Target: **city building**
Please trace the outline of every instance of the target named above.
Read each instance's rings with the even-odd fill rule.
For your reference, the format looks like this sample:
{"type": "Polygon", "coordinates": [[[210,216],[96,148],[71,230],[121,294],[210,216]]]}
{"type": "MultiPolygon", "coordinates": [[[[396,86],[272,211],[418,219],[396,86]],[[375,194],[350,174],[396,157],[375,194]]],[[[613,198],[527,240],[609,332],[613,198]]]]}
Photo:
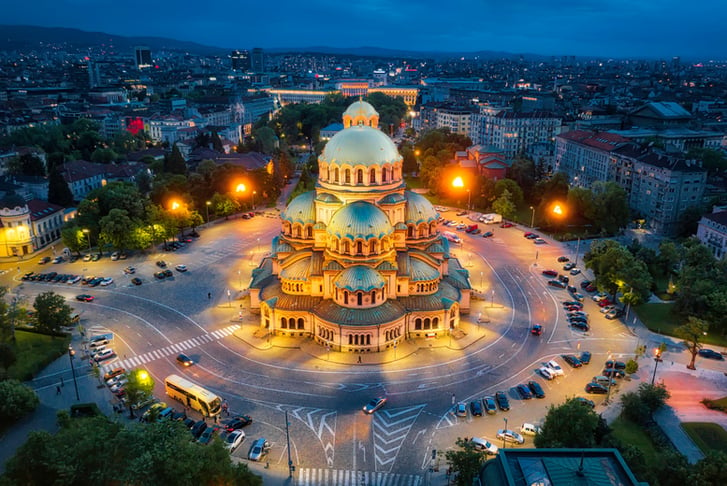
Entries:
{"type": "Polygon", "coordinates": [[[547,111],[516,112],[505,109],[499,110],[495,107],[489,106],[483,106],[477,114],[473,115],[472,130],[468,134],[475,144],[494,147],[502,151],[506,157],[511,158],[525,154],[532,145],[547,142],[552,145],[560,130],[561,118],[547,111]]]}
{"type": "Polygon", "coordinates": [[[630,113],[629,117],[634,126],[640,127],[657,128],[666,128],[680,126],[686,126],[693,118],[689,112],[676,102],[650,102],[634,110],[630,113]]]}
{"type": "Polygon", "coordinates": [[[31,224],[31,214],[27,202],[20,196],[12,192],[5,194],[0,200],[0,218],[1,228],[0,256],[5,257],[15,257],[27,255],[34,251],[33,244],[33,236],[31,224]]]}
{"type": "Polygon", "coordinates": [[[722,207],[715,207],[712,213],[703,216],[699,222],[696,236],[702,244],[709,248],[717,259],[724,259],[727,254],[727,210],[722,207]]]}
{"type": "Polygon", "coordinates": [[[271,251],[254,271],[250,285],[251,311],[260,313],[260,327],[272,334],[313,339],[322,346],[346,352],[377,352],[396,346],[403,338],[435,338],[447,335],[459,325],[460,313],[469,313],[471,288],[468,271],[450,254],[448,241],[437,230],[438,213],[424,196],[408,191],[402,175],[402,159],[391,139],[378,128],[378,114],[370,104],[359,101],[352,104],[343,115],[344,129],[331,138],[319,158],[319,177],[315,190],[297,196],[281,214],[282,232],[272,240],[271,251]]]}
{"type": "Polygon", "coordinates": [[[142,70],[148,68],[152,66],[152,60],[151,51],[149,47],[145,46],[137,46],[135,49],[135,60],[137,69],[142,70]]]}
{"type": "Polygon", "coordinates": [[[420,117],[421,129],[429,129],[448,128],[451,132],[463,135],[470,136],[472,117],[476,114],[477,110],[472,107],[460,107],[445,103],[429,103],[422,106],[420,112],[420,117]]]}
{"type": "Polygon", "coordinates": [[[326,97],[340,91],[334,90],[293,89],[291,88],[277,88],[265,90],[273,97],[281,107],[291,103],[321,103],[326,97]]]}
{"type": "Polygon", "coordinates": [[[106,170],[104,164],[101,164],[80,160],[70,161],[60,165],[58,169],[72,192],[74,201],[81,201],[93,190],[101,187],[106,184],[105,173],[106,170]]]}
{"type": "Polygon", "coordinates": [[[595,132],[575,130],[557,135],[555,147],[555,171],[568,174],[572,186],[590,188],[595,181],[606,181],[610,179],[610,151],[632,142],[628,139],[610,132],[595,132]]]}
{"type": "Polygon", "coordinates": [[[64,223],[64,208],[58,205],[50,203],[46,201],[37,199],[33,199],[27,202],[27,207],[30,212],[31,228],[31,236],[34,251],[41,248],[61,239],[61,230],[64,223]]]}
{"type": "Polygon", "coordinates": [[[249,51],[245,50],[233,50],[230,55],[231,63],[231,70],[246,72],[251,70],[251,61],[249,51]]]}
{"type": "Polygon", "coordinates": [[[261,73],[265,71],[265,57],[264,52],[262,48],[253,48],[250,58],[250,66],[252,71],[256,73],[261,73]]]}

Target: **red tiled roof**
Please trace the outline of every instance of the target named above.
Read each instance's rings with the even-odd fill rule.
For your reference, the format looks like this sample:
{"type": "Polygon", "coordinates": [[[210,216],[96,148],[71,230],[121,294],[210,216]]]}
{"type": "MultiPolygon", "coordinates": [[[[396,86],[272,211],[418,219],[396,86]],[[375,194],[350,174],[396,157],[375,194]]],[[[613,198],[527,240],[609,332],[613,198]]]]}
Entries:
{"type": "Polygon", "coordinates": [[[52,214],[63,210],[63,207],[49,202],[37,199],[33,199],[26,202],[30,212],[31,220],[36,221],[44,218],[52,214]]]}
{"type": "Polygon", "coordinates": [[[558,135],[559,138],[575,142],[605,151],[613,150],[623,144],[630,143],[631,140],[616,134],[608,132],[593,132],[578,130],[574,130],[558,135]]]}

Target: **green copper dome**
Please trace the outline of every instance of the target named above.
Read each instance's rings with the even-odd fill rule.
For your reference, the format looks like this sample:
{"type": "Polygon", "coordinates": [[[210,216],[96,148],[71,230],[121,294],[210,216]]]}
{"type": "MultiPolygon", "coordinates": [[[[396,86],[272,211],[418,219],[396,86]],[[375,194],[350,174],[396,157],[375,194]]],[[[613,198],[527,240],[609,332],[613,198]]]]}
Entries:
{"type": "Polygon", "coordinates": [[[322,192],[317,194],[316,200],[320,202],[329,203],[336,203],[340,205],[341,201],[338,197],[334,195],[329,193],[322,192]]]}
{"type": "Polygon", "coordinates": [[[354,292],[355,291],[362,291],[367,292],[376,289],[382,288],[385,284],[385,280],[377,271],[365,266],[357,265],[344,270],[334,281],[336,287],[354,292]]]}
{"type": "Polygon", "coordinates": [[[293,223],[297,222],[302,224],[313,223],[316,221],[315,206],[314,202],[316,195],[315,191],[309,191],[294,198],[281,215],[282,219],[293,223]]]}
{"type": "Polygon", "coordinates": [[[381,238],[392,233],[393,229],[389,219],[383,211],[373,204],[363,201],[356,201],[345,206],[337,210],[332,217],[327,228],[328,234],[341,238],[348,238],[352,240],[358,239],[362,239],[366,240],[374,238],[381,238]]]}
{"type": "Polygon", "coordinates": [[[405,220],[407,224],[409,223],[418,224],[424,222],[429,223],[437,220],[437,213],[429,200],[425,197],[419,194],[409,191],[405,191],[405,196],[407,200],[405,220]]]}
{"type": "Polygon", "coordinates": [[[427,281],[438,280],[440,276],[439,270],[430,266],[424,262],[415,258],[411,258],[410,263],[411,281],[427,281]]]}
{"type": "Polygon", "coordinates": [[[387,205],[396,204],[406,200],[404,196],[398,193],[392,193],[387,195],[377,202],[381,205],[387,205]]]}
{"type": "Polygon", "coordinates": [[[365,126],[354,126],[345,129],[334,135],[324,148],[319,160],[331,164],[342,164],[370,166],[380,166],[386,163],[399,162],[402,158],[393,142],[388,136],[378,129],[365,126]]]}

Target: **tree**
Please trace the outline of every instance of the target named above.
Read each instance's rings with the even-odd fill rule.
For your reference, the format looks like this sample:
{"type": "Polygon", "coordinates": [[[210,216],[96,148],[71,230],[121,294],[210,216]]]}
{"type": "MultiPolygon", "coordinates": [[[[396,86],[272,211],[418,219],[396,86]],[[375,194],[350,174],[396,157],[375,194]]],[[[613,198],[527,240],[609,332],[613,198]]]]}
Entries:
{"type": "Polygon", "coordinates": [[[704,208],[698,204],[687,208],[678,215],[677,236],[685,238],[691,237],[696,234],[699,221],[705,212],[704,208]]]}
{"type": "Polygon", "coordinates": [[[98,163],[105,164],[110,164],[117,160],[119,156],[113,149],[107,148],[98,148],[91,154],[91,161],[98,163]]]}
{"type": "Polygon", "coordinates": [[[65,207],[70,207],[73,203],[73,195],[68,185],[60,172],[56,169],[51,171],[48,182],[48,201],[55,204],[65,207]]]}
{"type": "Polygon", "coordinates": [[[636,392],[630,392],[624,393],[621,397],[622,411],[622,415],[633,422],[639,424],[645,424],[650,421],[653,413],[665,404],[670,395],[664,384],[656,384],[642,383],[636,392]]]}
{"type": "Polygon", "coordinates": [[[626,364],[625,372],[628,374],[632,374],[636,373],[639,367],[638,363],[635,359],[630,359],[626,364]]]}
{"type": "Polygon", "coordinates": [[[492,208],[496,213],[501,214],[503,218],[508,219],[513,219],[516,213],[516,205],[511,201],[511,197],[510,192],[506,189],[504,189],[502,195],[492,203],[492,208]]]}
{"type": "Polygon", "coordinates": [[[109,213],[100,220],[100,228],[101,226],[100,238],[112,244],[115,249],[122,250],[128,248],[130,241],[130,233],[138,226],[128,215],[128,211],[121,209],[112,209],[109,213]]]}
{"type": "Polygon", "coordinates": [[[8,164],[8,172],[15,175],[36,176],[46,176],[46,167],[41,159],[31,153],[26,153],[10,160],[8,164]]]}
{"type": "Polygon", "coordinates": [[[727,454],[722,451],[712,451],[707,453],[706,457],[693,466],[688,477],[688,481],[681,484],[710,485],[727,484],[727,470],[724,466],[727,460],[727,454]]]}
{"type": "Polygon", "coordinates": [[[42,332],[51,333],[58,333],[62,327],[67,327],[71,325],[72,308],[65,302],[65,297],[50,291],[39,294],[35,299],[33,306],[36,313],[37,328],[42,332]]]}
{"type": "Polygon", "coordinates": [[[184,175],[187,171],[186,163],[179,149],[175,143],[172,149],[172,153],[165,155],[164,164],[164,171],[168,173],[184,175]]]}
{"type": "Polygon", "coordinates": [[[39,400],[35,392],[30,388],[15,380],[0,381],[0,424],[6,425],[21,418],[34,410],[39,405],[39,400]]]}
{"type": "Polygon", "coordinates": [[[480,470],[485,461],[485,457],[483,453],[476,450],[472,442],[458,437],[456,444],[460,449],[446,450],[446,459],[449,465],[450,472],[454,477],[454,484],[458,486],[471,486],[475,477],[479,475],[480,470]]]}
{"type": "Polygon", "coordinates": [[[127,374],[128,383],[124,387],[126,394],[126,398],[129,408],[130,419],[134,417],[134,407],[139,403],[143,401],[152,395],[154,386],[154,381],[147,371],[142,369],[136,369],[127,374]]]}
{"type": "Polygon", "coordinates": [[[615,234],[629,222],[629,212],[627,195],[624,189],[614,182],[595,182],[592,187],[593,196],[592,215],[591,221],[600,226],[601,230],[607,234],[615,234]]]}
{"type": "Polygon", "coordinates": [[[593,447],[596,443],[596,435],[599,425],[599,417],[591,408],[585,406],[573,398],[568,398],[566,402],[558,406],[551,405],[547,413],[540,432],[535,437],[535,447],[540,448],[574,448],[593,447]]]}
{"type": "Polygon", "coordinates": [[[676,336],[684,340],[684,343],[691,355],[691,360],[687,367],[687,368],[692,370],[696,369],[695,364],[696,357],[699,351],[703,346],[701,341],[707,333],[709,326],[706,322],[696,317],[690,316],[688,319],[687,323],[676,328],[674,332],[676,336]]]}
{"type": "Polygon", "coordinates": [[[628,290],[628,301],[633,305],[647,299],[652,285],[652,278],[644,262],[634,257],[628,249],[614,240],[601,240],[593,243],[589,251],[584,257],[584,261],[587,268],[592,269],[596,277],[596,282],[599,289],[604,289],[613,295],[615,300],[616,292],[628,290]]]}
{"type": "Polygon", "coordinates": [[[497,181],[494,185],[494,196],[498,198],[502,196],[507,191],[510,195],[510,200],[515,207],[521,207],[524,203],[524,196],[522,190],[514,180],[505,178],[497,181]]]}

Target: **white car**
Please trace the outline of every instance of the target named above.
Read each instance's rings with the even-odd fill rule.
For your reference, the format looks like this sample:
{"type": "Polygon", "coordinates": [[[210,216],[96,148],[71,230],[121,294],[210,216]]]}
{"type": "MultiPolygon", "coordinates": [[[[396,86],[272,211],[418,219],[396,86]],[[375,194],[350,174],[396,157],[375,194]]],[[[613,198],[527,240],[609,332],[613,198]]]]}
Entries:
{"type": "Polygon", "coordinates": [[[599,302],[607,298],[609,296],[608,295],[602,292],[601,292],[592,296],[592,300],[595,302],[599,302]]]}
{"type": "Polygon", "coordinates": [[[511,442],[521,444],[525,443],[525,439],[518,433],[508,429],[500,429],[497,433],[497,438],[506,442],[511,442]]]}
{"type": "Polygon", "coordinates": [[[484,439],[477,437],[472,437],[470,440],[476,450],[482,451],[489,455],[495,455],[499,453],[499,448],[488,441],[484,439]]]}
{"type": "Polygon", "coordinates": [[[110,386],[110,391],[115,393],[121,389],[128,383],[128,379],[124,378],[122,378],[115,383],[110,386]]]}
{"type": "Polygon", "coordinates": [[[538,368],[538,370],[537,370],[540,375],[548,380],[552,380],[555,379],[555,375],[551,369],[545,366],[538,368]]]}
{"type": "Polygon", "coordinates": [[[102,286],[107,286],[113,283],[113,279],[112,277],[108,277],[101,281],[100,284],[102,286]]]}
{"type": "Polygon", "coordinates": [[[382,407],[383,407],[387,400],[385,397],[376,397],[366,404],[363,408],[364,413],[373,414],[377,410],[382,407]]]}
{"type": "Polygon", "coordinates": [[[80,281],[81,280],[81,276],[77,275],[68,279],[66,283],[70,285],[74,284],[80,281]]]}
{"type": "Polygon", "coordinates": [[[94,356],[95,361],[98,362],[108,359],[110,359],[116,356],[115,352],[112,349],[108,348],[109,349],[105,349],[99,353],[94,356]]]}
{"type": "Polygon", "coordinates": [[[613,305],[607,305],[600,309],[600,311],[602,314],[606,314],[615,309],[616,307],[616,306],[612,304],[613,305]]]}
{"type": "Polygon", "coordinates": [[[244,431],[238,429],[228,433],[223,437],[222,437],[225,448],[232,452],[244,441],[245,437],[244,431]]]}
{"type": "Polygon", "coordinates": [[[180,272],[185,272],[189,269],[184,264],[180,264],[176,266],[175,269],[180,272]]]}
{"type": "Polygon", "coordinates": [[[547,367],[552,371],[554,375],[558,376],[562,376],[564,375],[564,371],[563,370],[558,363],[554,360],[550,360],[544,365],[547,367]]]}

